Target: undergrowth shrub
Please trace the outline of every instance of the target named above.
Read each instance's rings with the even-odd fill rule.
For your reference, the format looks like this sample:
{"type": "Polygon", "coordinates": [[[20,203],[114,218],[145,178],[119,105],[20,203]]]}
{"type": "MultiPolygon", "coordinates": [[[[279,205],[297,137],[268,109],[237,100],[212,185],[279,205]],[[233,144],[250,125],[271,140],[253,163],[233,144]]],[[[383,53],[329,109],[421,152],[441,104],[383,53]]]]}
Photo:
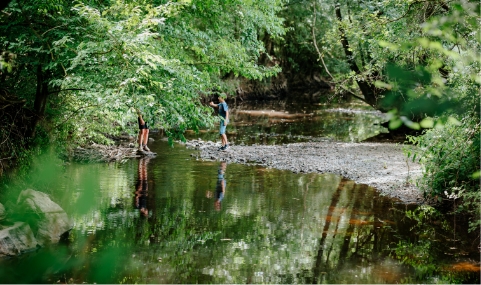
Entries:
{"type": "Polygon", "coordinates": [[[408,140],[419,148],[415,151],[408,152],[408,156],[414,161],[420,162],[423,166],[423,175],[417,182],[425,197],[435,198],[437,202],[456,206],[453,210],[457,212],[463,212],[470,216],[470,232],[480,227],[480,182],[479,178],[480,158],[480,121],[478,115],[464,117],[459,123],[447,123],[442,127],[425,130],[422,136],[408,136],[408,140]]]}

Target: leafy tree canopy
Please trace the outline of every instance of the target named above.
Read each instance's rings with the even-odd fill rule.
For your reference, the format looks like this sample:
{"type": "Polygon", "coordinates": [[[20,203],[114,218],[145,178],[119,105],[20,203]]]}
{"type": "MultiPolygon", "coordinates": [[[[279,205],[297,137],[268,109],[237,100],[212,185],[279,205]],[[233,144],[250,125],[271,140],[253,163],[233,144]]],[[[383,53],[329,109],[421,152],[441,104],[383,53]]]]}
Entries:
{"type": "MultiPolygon", "coordinates": [[[[81,143],[93,140],[102,141],[105,134],[114,134],[124,130],[131,122],[135,122],[134,108],[140,109],[153,126],[165,129],[173,137],[182,138],[182,131],[188,128],[195,129],[212,124],[211,109],[202,105],[200,100],[201,96],[207,96],[212,92],[233,91],[220,80],[228,74],[254,79],[259,79],[276,74],[280,68],[258,66],[257,59],[264,51],[263,43],[258,40],[258,33],[269,33],[275,37],[281,37],[284,32],[281,19],[275,15],[282,6],[281,0],[229,1],[72,1],[12,1],[0,16],[0,50],[4,51],[2,81],[7,91],[25,100],[25,107],[33,111],[33,117],[40,118],[41,126],[64,137],[68,136],[81,143]],[[16,59],[8,59],[9,54],[16,59]]],[[[35,129],[37,121],[31,118],[31,127],[35,129]]]]}

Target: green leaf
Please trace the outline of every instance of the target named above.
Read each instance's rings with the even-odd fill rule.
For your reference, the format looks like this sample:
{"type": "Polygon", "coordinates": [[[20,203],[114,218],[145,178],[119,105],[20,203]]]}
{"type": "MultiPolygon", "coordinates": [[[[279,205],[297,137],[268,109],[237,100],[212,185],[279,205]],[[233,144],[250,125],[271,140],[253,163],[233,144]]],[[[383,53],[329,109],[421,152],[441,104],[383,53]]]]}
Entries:
{"type": "Polygon", "coordinates": [[[423,128],[433,128],[434,124],[434,120],[432,118],[428,117],[426,118],[425,118],[420,122],[420,126],[423,128]]]}
{"type": "Polygon", "coordinates": [[[471,177],[474,179],[479,179],[481,177],[481,173],[479,170],[477,171],[474,173],[473,173],[471,177]]]}
{"type": "Polygon", "coordinates": [[[402,124],[403,123],[401,119],[397,118],[395,119],[393,119],[389,121],[389,129],[394,129],[392,130],[399,128],[402,124]]]}
{"type": "Polygon", "coordinates": [[[447,122],[448,120],[448,123],[456,126],[460,126],[461,124],[461,122],[455,118],[451,116],[449,116],[447,122]]]}
{"type": "Polygon", "coordinates": [[[375,86],[379,88],[384,88],[388,90],[391,90],[392,89],[392,85],[378,80],[377,79],[374,83],[375,86]]]}

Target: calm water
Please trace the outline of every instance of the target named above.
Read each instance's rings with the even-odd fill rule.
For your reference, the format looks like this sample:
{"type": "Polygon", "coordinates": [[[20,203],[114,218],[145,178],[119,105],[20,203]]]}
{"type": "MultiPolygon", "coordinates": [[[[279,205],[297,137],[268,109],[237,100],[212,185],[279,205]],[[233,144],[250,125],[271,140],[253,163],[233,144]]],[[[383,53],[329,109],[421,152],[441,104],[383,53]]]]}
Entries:
{"type": "MultiPolygon", "coordinates": [[[[407,210],[414,210],[416,206],[381,197],[374,189],[333,175],[301,174],[250,166],[195,160],[190,155],[192,151],[178,144],[171,148],[158,137],[149,147],[159,155],[150,159],[134,159],[112,164],[64,164],[53,156],[40,157],[29,180],[6,189],[3,201],[15,201],[19,190],[30,188],[49,193],[54,201],[64,208],[75,224],[66,242],[13,258],[0,261],[0,283],[278,283],[435,283],[479,281],[479,251],[473,241],[465,237],[462,225],[449,220],[445,226],[434,221],[421,227],[404,215],[407,210]],[[397,258],[411,259],[413,264],[402,264],[397,258]]],[[[249,140],[251,134],[282,124],[284,129],[292,127],[289,123],[274,123],[268,118],[256,124],[241,118],[250,110],[245,109],[234,116],[236,140],[241,143],[261,143],[260,139],[249,140]]],[[[291,133],[291,137],[301,135],[312,138],[339,138],[321,132],[327,127],[319,127],[312,133],[291,133]]],[[[370,126],[352,126],[351,138],[359,138],[359,129],[370,126]]],[[[283,128],[282,139],[270,141],[276,143],[289,138],[283,128]]],[[[345,119],[338,118],[338,123],[345,124],[345,119]]],[[[339,127],[338,133],[345,132],[344,127],[339,127]]],[[[281,133],[280,128],[270,133],[281,133]]]]}
{"type": "MultiPolygon", "coordinates": [[[[388,133],[387,129],[379,125],[385,121],[380,112],[362,104],[288,104],[284,102],[250,102],[246,104],[231,105],[230,123],[227,132],[230,140],[238,144],[273,144],[310,141],[329,140],[352,142],[358,142],[382,133],[388,133]]],[[[219,132],[215,129],[201,134],[187,133],[187,138],[201,138],[207,140],[216,140],[219,132]]]]}

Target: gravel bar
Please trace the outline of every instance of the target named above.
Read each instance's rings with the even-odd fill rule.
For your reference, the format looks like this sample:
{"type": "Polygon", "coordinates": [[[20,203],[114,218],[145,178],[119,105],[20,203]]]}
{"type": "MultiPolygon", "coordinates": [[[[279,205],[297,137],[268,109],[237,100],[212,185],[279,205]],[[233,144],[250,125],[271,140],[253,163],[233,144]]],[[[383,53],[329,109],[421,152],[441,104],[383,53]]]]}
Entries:
{"type": "Polygon", "coordinates": [[[257,165],[265,167],[291,171],[295,173],[330,173],[337,174],[361,184],[365,184],[375,188],[383,195],[398,199],[405,203],[415,203],[419,204],[424,202],[422,195],[415,185],[415,181],[421,174],[421,166],[408,160],[403,153],[403,145],[388,143],[371,143],[367,142],[355,143],[334,142],[330,141],[296,143],[280,145],[232,145],[225,151],[218,151],[220,144],[209,141],[193,140],[186,143],[187,148],[199,150],[199,152],[191,155],[203,160],[221,160],[231,163],[237,163],[251,165],[257,165]]]}

